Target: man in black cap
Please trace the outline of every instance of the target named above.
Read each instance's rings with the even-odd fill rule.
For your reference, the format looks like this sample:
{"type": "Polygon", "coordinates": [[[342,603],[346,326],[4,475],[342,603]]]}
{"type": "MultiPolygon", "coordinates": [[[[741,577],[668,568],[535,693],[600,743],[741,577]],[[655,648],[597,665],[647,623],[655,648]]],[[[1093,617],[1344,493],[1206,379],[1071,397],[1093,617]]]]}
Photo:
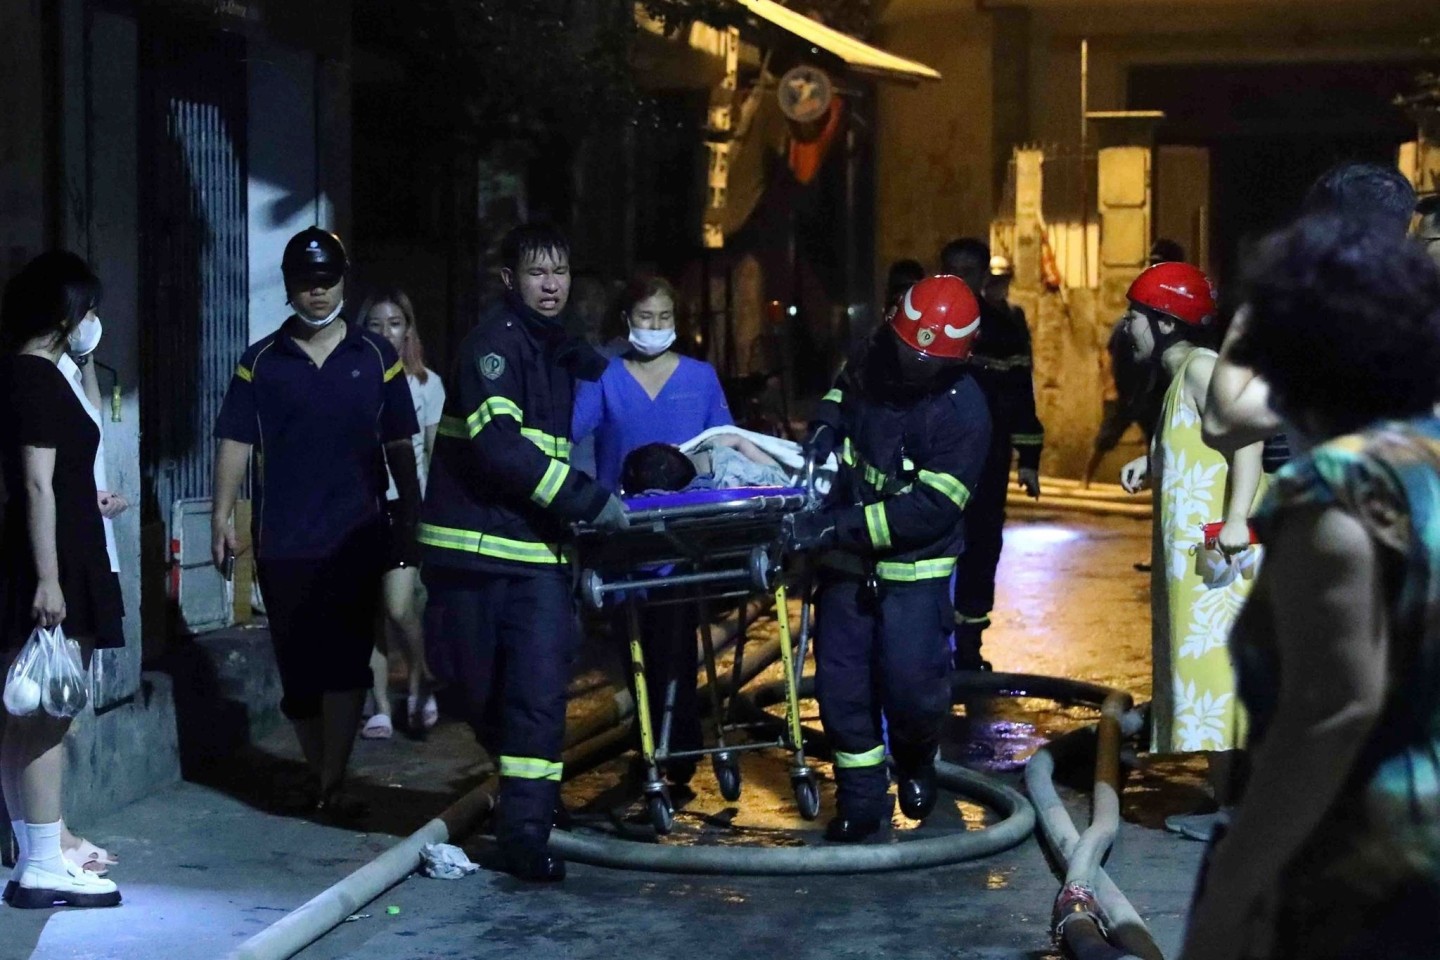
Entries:
{"type": "Polygon", "coordinates": [[[219,442],[212,521],[212,556],[222,570],[237,547],[231,516],[253,450],[258,448],[253,486],[252,544],[282,684],[282,710],[292,722],[314,781],[306,802],[324,820],[353,820],[360,810],[340,794],[365,695],[372,683],[369,661],[381,575],[393,541],[413,547],[420,492],[411,438],[418,429],[402,362],[386,340],[340,318],[348,259],[339,238],[313,226],[295,235],[285,249],[281,267],[293,313],[277,331],[247,348],[233,376],[215,427],[219,442]],[[392,531],[387,529],[384,509],[386,483],[381,457],[389,466],[400,495],[392,531]]]}

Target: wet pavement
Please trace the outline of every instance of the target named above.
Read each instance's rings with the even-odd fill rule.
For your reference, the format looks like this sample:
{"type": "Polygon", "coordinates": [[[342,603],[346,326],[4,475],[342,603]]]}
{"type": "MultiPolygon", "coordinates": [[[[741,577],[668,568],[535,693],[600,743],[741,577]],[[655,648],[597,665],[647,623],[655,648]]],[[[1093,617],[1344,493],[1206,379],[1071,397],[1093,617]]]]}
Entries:
{"type": "MultiPolygon", "coordinates": [[[[699,950],[709,960],[767,957],[1047,958],[1057,955],[1048,935],[1050,908],[1059,884],[1035,839],[984,860],[941,868],[877,875],[764,878],[675,876],[572,865],[565,885],[533,888],[488,870],[460,882],[410,878],[367,909],[368,918],[344,925],[301,954],[303,958],[382,957],[397,960],[459,957],[588,958],[670,955],[699,950]]],[[[1130,519],[1065,517],[1029,511],[1008,533],[996,619],[985,649],[997,670],[1067,676],[1122,687],[1142,701],[1150,696],[1148,578],[1132,566],[1148,552],[1149,523],[1130,519]]],[[[1194,803],[1197,775],[1181,764],[1133,773],[1126,797],[1126,820],[1108,868],[1146,918],[1167,955],[1175,955],[1200,848],[1155,829],[1164,815],[1194,803]]],[[[669,843],[812,845],[834,808],[828,765],[811,761],[823,777],[820,819],[806,824],[796,813],[783,752],[767,751],[742,756],[744,793],[736,804],[723,800],[708,765],[702,764],[693,784],[697,795],[679,811],[669,843]]],[[[1095,719],[1095,711],[1042,701],[981,698],[957,706],[944,753],[1016,785],[1023,760],[1046,739],[1095,719]]],[[[580,828],[655,842],[642,805],[636,801],[627,758],[619,756],[567,782],[564,794],[580,828]]],[[[935,815],[918,828],[897,815],[891,840],[982,827],[997,815],[949,794],[935,815]]],[[[493,862],[493,850],[485,837],[464,844],[477,863],[493,862]]],[[[1085,794],[1066,792],[1079,825],[1088,821],[1085,794]]],[[[806,723],[816,724],[814,703],[801,704],[806,723]]],[[[775,629],[762,623],[751,639],[775,629]]]]}
{"type": "MultiPolygon", "coordinates": [[[[489,869],[459,882],[410,877],[299,955],[306,958],[589,958],[663,955],[700,948],[708,960],[754,957],[1048,958],[1057,955],[1048,937],[1050,907],[1059,884],[1035,839],[987,859],[948,867],[882,875],[766,878],[694,877],[627,872],[572,864],[565,885],[531,888],[489,869]]],[[[300,769],[288,732],[279,732],[205,777],[132,805],[84,831],[123,856],[115,873],[127,898],[121,911],[6,912],[0,958],[216,958],[415,829],[488,772],[488,762],[461,726],[444,722],[427,741],[361,742],[356,751],[360,790],[373,811],[364,834],[319,826],[272,810],[277,789],[300,769]]],[[[995,621],[984,650],[998,670],[1067,676],[1120,687],[1148,700],[1148,577],[1131,566],[1148,552],[1148,521],[1052,514],[1029,510],[1009,527],[995,621]]],[[[1165,814],[1192,808],[1200,797],[1198,768],[1143,759],[1125,787],[1123,827],[1108,869],[1147,919],[1167,956],[1175,955],[1200,847],[1157,829],[1165,814]]],[[[742,756],[744,793],[736,804],[723,800],[708,764],[702,764],[668,843],[810,845],[834,809],[828,766],[812,760],[822,779],[822,812],[814,824],[799,819],[782,751],[766,750],[742,756]]],[[[1036,699],[979,698],[957,705],[944,748],[945,756],[1017,785],[1023,760],[1046,739],[1094,719],[1095,711],[1036,699]]],[[[655,842],[631,779],[629,756],[612,752],[564,786],[578,828],[655,842]]],[[[984,827],[996,814],[948,794],[936,814],[918,828],[898,816],[890,841],[984,827]]],[[[619,665],[599,657],[578,680],[572,720],[605,706],[619,665]]],[[[482,866],[493,862],[492,843],[484,836],[468,838],[464,846],[482,866]]],[[[1080,827],[1087,821],[1087,795],[1062,789],[1080,827]]],[[[761,620],[751,631],[752,642],[774,634],[775,622],[761,620]]],[[[801,703],[805,723],[818,727],[814,703],[801,703]]]]}

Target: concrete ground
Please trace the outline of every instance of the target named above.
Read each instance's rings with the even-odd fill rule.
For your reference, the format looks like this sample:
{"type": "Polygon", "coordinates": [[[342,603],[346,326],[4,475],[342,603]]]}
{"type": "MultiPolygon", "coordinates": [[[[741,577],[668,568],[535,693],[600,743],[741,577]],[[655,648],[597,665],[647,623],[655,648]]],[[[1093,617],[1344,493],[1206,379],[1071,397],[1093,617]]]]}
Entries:
{"type": "MultiPolygon", "coordinates": [[[[457,882],[410,877],[301,954],[304,958],[589,958],[662,955],[699,947],[709,960],[752,956],[1048,959],[1056,954],[1047,934],[1050,907],[1059,885],[1035,839],[980,862],[881,876],[758,878],[680,877],[571,865],[570,879],[560,887],[530,888],[489,870],[457,882]]],[[[486,771],[483,756],[463,729],[447,722],[427,741],[360,742],[356,753],[362,791],[374,811],[368,834],[336,830],[268,810],[276,786],[294,778],[299,766],[287,732],[277,733],[198,783],[185,783],[81,828],[90,837],[118,852],[125,907],[107,911],[5,911],[0,958],[215,958],[351,871],[427,820],[486,771]]],[[[1032,513],[1009,528],[996,619],[985,648],[997,669],[1093,679],[1149,697],[1148,579],[1131,567],[1148,552],[1148,522],[1032,513]]],[[[1145,760],[1126,785],[1124,826],[1108,869],[1150,923],[1163,950],[1174,957],[1201,847],[1160,831],[1163,816],[1195,805],[1200,777],[1194,766],[1145,760]]],[[[806,825],[795,813],[781,755],[768,751],[744,757],[745,793],[735,805],[720,799],[708,766],[695,777],[697,796],[680,811],[671,843],[812,843],[832,809],[827,767],[814,764],[826,780],[820,822],[806,825]]],[[[1044,739],[1092,719],[1093,713],[1039,700],[983,700],[957,706],[946,755],[1017,784],[1022,760],[1044,739]]],[[[566,783],[565,796],[580,828],[645,837],[648,830],[626,784],[627,758],[615,755],[566,783]]],[[[899,817],[892,838],[980,827],[994,815],[952,796],[918,832],[899,817]]],[[[488,838],[474,837],[464,845],[482,865],[492,859],[488,838]]],[[[1086,822],[1086,795],[1065,793],[1080,826],[1086,822]]],[[[592,687],[604,678],[593,670],[579,681],[592,687]]]]}

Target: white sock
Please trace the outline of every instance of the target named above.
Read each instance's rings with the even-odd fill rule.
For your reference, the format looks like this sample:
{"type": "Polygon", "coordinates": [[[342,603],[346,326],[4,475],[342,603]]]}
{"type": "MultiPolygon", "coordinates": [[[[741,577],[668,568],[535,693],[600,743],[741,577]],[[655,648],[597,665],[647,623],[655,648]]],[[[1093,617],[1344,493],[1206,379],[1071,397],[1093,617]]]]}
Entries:
{"type": "Polygon", "coordinates": [[[29,842],[28,833],[25,822],[21,820],[11,820],[11,826],[18,848],[15,867],[12,873],[11,880],[18,881],[28,859],[29,842]]]}
{"type": "Polygon", "coordinates": [[[61,849],[62,823],[58,820],[52,823],[41,824],[26,822],[25,827],[28,837],[28,847],[27,858],[29,865],[51,873],[62,874],[67,872],[61,849]]]}

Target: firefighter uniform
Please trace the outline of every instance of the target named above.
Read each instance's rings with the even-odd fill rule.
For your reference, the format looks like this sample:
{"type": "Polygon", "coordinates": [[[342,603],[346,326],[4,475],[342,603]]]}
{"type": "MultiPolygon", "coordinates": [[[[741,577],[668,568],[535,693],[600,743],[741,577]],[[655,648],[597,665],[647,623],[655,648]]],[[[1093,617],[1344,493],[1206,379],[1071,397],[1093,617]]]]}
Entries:
{"type": "Polygon", "coordinates": [[[989,448],[975,494],[966,514],[966,550],[958,559],[954,580],[955,640],[957,666],[982,666],[979,654],[982,632],[989,626],[994,597],[996,572],[1003,545],[1003,528],[1013,449],[1021,469],[1038,469],[1044,438],[1043,428],[1035,410],[1031,340],[1024,314],[1017,306],[999,307],[981,300],[981,327],[970,361],[975,380],[986,398],[993,424],[989,448]]]}
{"type": "Polygon", "coordinates": [[[887,723],[892,753],[902,779],[931,766],[950,705],[948,637],[954,620],[948,581],[965,539],[963,523],[990,443],[990,420],[985,401],[972,375],[961,366],[943,372],[923,392],[901,390],[884,362],[886,332],[882,332],[864,357],[849,365],[817,409],[816,423],[833,429],[841,466],[823,512],[834,532],[823,542],[840,550],[823,555],[816,618],[816,681],[822,721],[834,751],[840,821],[874,822],[885,816],[887,788],[881,714],[887,723]]]}
{"type": "Polygon", "coordinates": [[[427,590],[427,654],[433,669],[460,690],[472,729],[498,763],[501,779],[495,831],[501,845],[544,849],[558,800],[567,685],[578,636],[565,543],[570,522],[596,519],[610,495],[587,476],[568,465],[574,380],[595,378],[605,362],[588,347],[566,338],[560,323],[531,310],[513,293],[487,312],[460,346],[437,438],[419,532],[427,590]]]}

